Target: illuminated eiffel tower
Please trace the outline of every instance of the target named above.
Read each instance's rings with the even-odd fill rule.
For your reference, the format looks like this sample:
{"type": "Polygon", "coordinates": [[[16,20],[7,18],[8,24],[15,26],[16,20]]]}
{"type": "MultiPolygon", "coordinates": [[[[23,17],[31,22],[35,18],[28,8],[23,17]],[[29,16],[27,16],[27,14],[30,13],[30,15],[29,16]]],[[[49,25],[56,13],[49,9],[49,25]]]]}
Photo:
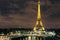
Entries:
{"type": "Polygon", "coordinates": [[[41,13],[40,8],[41,10],[40,5],[40,1],[38,1],[38,11],[37,20],[33,30],[35,31],[38,30],[45,30],[45,29],[42,22],[41,17],[41,13]]]}

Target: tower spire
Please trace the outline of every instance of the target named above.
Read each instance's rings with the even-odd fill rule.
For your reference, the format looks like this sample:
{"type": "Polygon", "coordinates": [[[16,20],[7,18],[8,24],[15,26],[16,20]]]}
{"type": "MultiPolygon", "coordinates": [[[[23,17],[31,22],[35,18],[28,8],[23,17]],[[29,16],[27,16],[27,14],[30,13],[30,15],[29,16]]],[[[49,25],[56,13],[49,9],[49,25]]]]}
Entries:
{"type": "Polygon", "coordinates": [[[34,31],[39,30],[45,30],[45,29],[42,22],[41,17],[41,12],[40,8],[41,10],[40,5],[40,1],[38,1],[38,12],[37,19],[34,29],[33,28],[34,31]]]}

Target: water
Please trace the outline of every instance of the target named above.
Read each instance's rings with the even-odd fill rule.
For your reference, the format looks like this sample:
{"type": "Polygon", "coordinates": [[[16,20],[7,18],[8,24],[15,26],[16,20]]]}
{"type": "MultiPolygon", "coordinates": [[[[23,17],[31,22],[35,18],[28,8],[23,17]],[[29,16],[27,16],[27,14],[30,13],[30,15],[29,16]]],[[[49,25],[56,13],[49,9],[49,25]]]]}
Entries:
{"type": "Polygon", "coordinates": [[[53,37],[32,37],[28,36],[30,37],[20,37],[10,39],[12,40],[60,40],[53,37]]]}

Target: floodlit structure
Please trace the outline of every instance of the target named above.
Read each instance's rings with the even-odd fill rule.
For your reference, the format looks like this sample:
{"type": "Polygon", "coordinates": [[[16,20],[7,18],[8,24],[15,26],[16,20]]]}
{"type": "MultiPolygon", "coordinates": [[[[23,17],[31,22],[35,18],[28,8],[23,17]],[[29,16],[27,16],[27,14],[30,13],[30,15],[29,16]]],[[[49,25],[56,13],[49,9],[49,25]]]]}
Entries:
{"type": "Polygon", "coordinates": [[[33,30],[35,31],[38,30],[45,30],[45,29],[42,22],[41,16],[40,5],[40,1],[38,1],[38,11],[37,20],[33,30]]]}
{"type": "Polygon", "coordinates": [[[33,30],[34,30],[33,33],[34,31],[37,35],[38,32],[39,36],[46,37],[51,36],[55,36],[56,35],[55,32],[46,31],[41,18],[41,12],[40,8],[41,10],[40,5],[40,1],[38,1],[38,11],[37,20],[33,30]]]}

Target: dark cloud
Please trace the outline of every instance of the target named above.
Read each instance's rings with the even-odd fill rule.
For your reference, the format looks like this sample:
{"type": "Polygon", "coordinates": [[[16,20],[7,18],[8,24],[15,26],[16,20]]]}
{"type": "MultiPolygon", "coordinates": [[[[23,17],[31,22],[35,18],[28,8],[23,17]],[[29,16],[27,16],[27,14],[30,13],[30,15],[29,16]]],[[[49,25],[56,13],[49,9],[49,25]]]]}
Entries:
{"type": "Polygon", "coordinates": [[[27,27],[28,28],[27,26],[29,26],[30,27],[35,22],[33,21],[35,19],[35,16],[34,13],[37,13],[35,12],[36,11],[36,7],[34,7],[36,3],[34,3],[34,1],[29,1],[28,2],[24,0],[8,0],[8,2],[6,0],[4,4],[4,1],[3,0],[1,5],[1,13],[0,13],[1,15],[0,15],[0,28],[11,28],[12,27],[12,28],[15,28],[15,27],[27,27]],[[5,4],[6,3],[6,5],[5,4]],[[8,5],[7,5],[8,4],[8,5]],[[35,9],[35,10],[34,9],[35,9]],[[32,22],[33,22],[33,23],[32,22]],[[13,27],[12,26],[13,26],[13,27]]]}
{"type": "Polygon", "coordinates": [[[19,12],[25,8],[26,7],[25,3],[26,5],[26,1],[24,0],[2,0],[0,1],[1,3],[0,4],[1,8],[0,6],[1,14],[2,15],[6,15],[10,13],[11,14],[10,12],[12,11],[17,12],[19,12]]]}
{"type": "Polygon", "coordinates": [[[50,0],[52,4],[53,3],[59,3],[60,1],[60,0],[50,0]]]}
{"type": "Polygon", "coordinates": [[[2,15],[6,13],[7,13],[8,9],[7,11],[8,5],[8,1],[6,0],[7,1],[3,0],[0,0],[0,10],[2,15]]]}
{"type": "MultiPolygon", "coordinates": [[[[26,28],[24,27],[29,28],[33,28],[35,24],[35,22],[37,19],[37,1],[35,0],[0,0],[0,28],[11,28],[22,27],[26,28]]],[[[41,0],[41,14],[44,26],[47,28],[60,28],[59,25],[60,27],[60,22],[59,24],[60,20],[59,22],[60,18],[60,10],[59,12],[60,8],[60,4],[58,0],[46,0],[48,1],[41,0]]]]}

